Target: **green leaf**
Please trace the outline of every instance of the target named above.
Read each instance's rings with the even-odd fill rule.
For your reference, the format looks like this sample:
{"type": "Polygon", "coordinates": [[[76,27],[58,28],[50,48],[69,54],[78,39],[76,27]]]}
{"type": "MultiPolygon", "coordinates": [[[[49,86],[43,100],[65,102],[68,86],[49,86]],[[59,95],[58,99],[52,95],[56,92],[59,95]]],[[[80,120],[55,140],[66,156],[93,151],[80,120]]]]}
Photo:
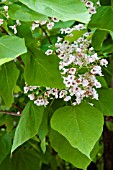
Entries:
{"type": "Polygon", "coordinates": [[[37,107],[34,103],[30,101],[26,106],[22,113],[22,115],[20,119],[19,123],[16,129],[14,139],[12,148],[11,152],[13,152],[17,147],[21,145],[28,140],[33,137],[37,134],[42,120],[43,114],[43,107],[37,107]]]}
{"type": "Polygon", "coordinates": [[[49,114],[47,109],[46,108],[43,114],[43,118],[39,129],[38,134],[39,138],[41,141],[40,145],[43,152],[44,154],[46,151],[46,135],[48,134],[49,130],[49,125],[48,121],[49,123],[48,116],[49,118],[48,114],[49,114]]]}
{"type": "Polygon", "coordinates": [[[12,102],[14,101],[13,96],[13,90],[15,86],[19,75],[19,71],[13,62],[8,62],[10,63],[7,63],[1,66],[0,71],[0,77],[1,75],[0,82],[0,95],[2,96],[5,103],[8,107],[10,107],[12,102]]]}
{"type": "MultiPolygon", "coordinates": [[[[37,42],[34,38],[33,40],[31,29],[31,22],[29,23],[30,22],[25,22],[21,24],[18,28],[18,33],[19,37],[26,39],[25,40],[26,47],[28,44],[38,43],[37,42]]],[[[27,55],[25,54],[24,54],[22,55],[27,55]]]]}
{"type": "Polygon", "coordinates": [[[98,92],[99,96],[99,100],[97,101],[98,100],[94,100],[90,101],[94,104],[94,106],[100,110],[105,116],[113,116],[113,89],[108,88],[106,89],[99,89],[98,92]]]}
{"type": "Polygon", "coordinates": [[[49,122],[48,117],[48,111],[46,111],[46,108],[43,114],[43,118],[38,132],[39,137],[41,141],[45,138],[49,131],[49,127],[48,120],[49,122]]]}
{"type": "Polygon", "coordinates": [[[104,77],[100,76],[96,76],[96,79],[100,82],[102,87],[105,88],[109,87],[108,86],[106,81],[104,77]]]}
{"type": "MultiPolygon", "coordinates": [[[[57,132],[53,130],[51,130],[50,135],[50,141],[52,146],[57,153],[58,151],[58,155],[63,159],[66,161],[67,161],[75,166],[75,167],[83,169],[86,169],[89,164],[90,164],[91,160],[83,154],[77,149],[72,147],[68,141],[63,136],[57,132]]],[[[93,154],[92,158],[94,158],[97,152],[97,148],[95,151],[95,147],[93,152],[92,150],[92,156],[93,154]]]]}
{"type": "Polygon", "coordinates": [[[113,0],[111,0],[111,6],[113,10],[113,0]]]}
{"type": "Polygon", "coordinates": [[[12,170],[11,164],[11,160],[9,156],[9,154],[2,162],[0,165],[0,170],[8,170],[6,169],[11,170],[12,170]]]}
{"type": "Polygon", "coordinates": [[[86,8],[84,3],[83,3],[79,0],[57,0],[59,1],[53,0],[40,0],[42,1],[36,0],[21,0],[19,1],[23,3],[31,9],[39,13],[46,15],[50,17],[55,17],[61,20],[65,21],[72,20],[76,20],[84,23],[88,23],[90,16],[87,9],[86,8]]]}
{"type": "Polygon", "coordinates": [[[92,17],[89,23],[88,27],[91,28],[95,28],[108,31],[113,31],[113,20],[112,22],[113,15],[113,11],[111,7],[112,6],[102,6],[98,8],[97,7],[97,12],[94,16],[93,14],[92,17]]]}
{"type": "Polygon", "coordinates": [[[31,149],[20,149],[14,153],[12,157],[12,160],[10,156],[7,156],[5,160],[0,164],[0,170],[8,170],[6,169],[11,170],[32,170],[30,169],[35,170],[40,170],[41,168],[41,162],[39,156],[36,152],[37,151],[35,151],[31,149]]]}
{"type": "Polygon", "coordinates": [[[96,30],[93,35],[92,40],[92,46],[93,46],[96,51],[97,49],[97,51],[101,49],[103,42],[106,37],[107,32],[103,30],[96,30]]]}
{"type": "Polygon", "coordinates": [[[72,37],[67,35],[65,38],[65,40],[68,40],[70,42],[74,42],[75,41],[83,35],[86,31],[87,30],[75,30],[72,32],[73,36],[72,37]]]}
{"type": "Polygon", "coordinates": [[[44,20],[46,20],[48,17],[44,15],[38,13],[34,11],[33,11],[27,7],[23,5],[22,5],[13,4],[9,6],[9,8],[8,13],[10,18],[14,20],[27,21],[44,20]]]}
{"type": "Polygon", "coordinates": [[[20,55],[26,53],[27,51],[26,47],[25,46],[24,39],[14,36],[10,36],[6,35],[7,36],[2,36],[0,39],[0,55],[1,53],[0,58],[0,65],[1,65],[12,60],[13,60],[20,55]]]}
{"type": "Polygon", "coordinates": [[[0,112],[0,126],[4,125],[6,121],[6,115],[5,115],[0,112]]]}
{"type": "Polygon", "coordinates": [[[10,136],[6,133],[1,136],[0,137],[0,165],[1,163],[6,157],[9,153],[11,148],[11,140],[10,136]]]}
{"type": "Polygon", "coordinates": [[[104,0],[100,0],[100,4],[103,6],[111,5],[111,1],[113,0],[106,0],[108,1],[104,0]]]}
{"type": "Polygon", "coordinates": [[[66,21],[66,22],[61,21],[54,23],[54,27],[52,28],[67,28],[72,26],[75,22],[74,20],[70,21],[66,21]]]}
{"type": "Polygon", "coordinates": [[[41,170],[41,162],[37,153],[37,152],[31,149],[23,150],[21,149],[16,152],[15,153],[13,156],[12,165],[12,169],[15,170],[41,170]]]}
{"type": "Polygon", "coordinates": [[[83,103],[79,105],[74,107],[72,106],[66,106],[56,110],[53,115],[51,121],[51,127],[56,131],[57,131],[65,137],[73,147],[78,149],[80,152],[84,154],[88,157],[90,157],[90,153],[101,135],[103,128],[103,117],[102,113],[95,108],[86,103],[83,103]]]}
{"type": "Polygon", "coordinates": [[[63,78],[62,80],[61,75],[59,69],[59,60],[57,56],[53,55],[48,55],[50,56],[45,55],[43,51],[40,51],[36,49],[32,49],[32,53],[30,57],[28,56],[26,56],[25,69],[25,81],[30,85],[35,85],[42,86],[46,87],[59,88],[61,89],[65,87],[63,83],[63,78]]]}

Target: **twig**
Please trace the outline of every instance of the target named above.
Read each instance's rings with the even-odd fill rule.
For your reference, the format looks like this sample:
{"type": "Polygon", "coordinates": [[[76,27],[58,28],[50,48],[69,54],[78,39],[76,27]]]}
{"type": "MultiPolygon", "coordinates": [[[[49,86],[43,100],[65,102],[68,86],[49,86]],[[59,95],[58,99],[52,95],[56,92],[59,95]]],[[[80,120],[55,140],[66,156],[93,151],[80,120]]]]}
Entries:
{"type": "Polygon", "coordinates": [[[21,113],[23,109],[17,106],[13,103],[12,105],[15,109],[16,107],[21,113]]]}
{"type": "Polygon", "coordinates": [[[0,114],[4,114],[16,116],[21,116],[21,114],[18,114],[14,112],[2,111],[0,111],[0,114]]]}
{"type": "Polygon", "coordinates": [[[22,65],[24,66],[24,62],[22,60],[20,56],[18,57],[17,58],[17,59],[21,64],[22,65]]]}
{"type": "Polygon", "coordinates": [[[40,25],[39,26],[45,34],[45,35],[47,38],[50,44],[52,45],[52,43],[49,36],[48,35],[44,28],[40,25]]]}

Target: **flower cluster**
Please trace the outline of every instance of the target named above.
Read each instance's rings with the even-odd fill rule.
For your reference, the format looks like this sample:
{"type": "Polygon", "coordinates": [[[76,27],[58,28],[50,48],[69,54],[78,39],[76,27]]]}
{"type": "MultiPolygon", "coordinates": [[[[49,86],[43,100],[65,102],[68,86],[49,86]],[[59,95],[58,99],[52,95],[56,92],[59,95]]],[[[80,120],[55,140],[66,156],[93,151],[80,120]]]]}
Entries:
{"type": "Polygon", "coordinates": [[[57,41],[55,45],[55,51],[49,49],[45,52],[47,56],[53,53],[57,54],[60,60],[59,65],[59,69],[61,73],[62,79],[63,77],[63,82],[65,85],[65,89],[60,90],[55,88],[44,87],[34,86],[30,86],[26,85],[24,88],[24,93],[28,93],[28,98],[29,96],[30,100],[34,100],[34,102],[37,106],[44,105],[44,106],[48,105],[49,101],[54,98],[59,99],[57,98],[61,98],[65,101],[69,101],[74,105],[79,104],[85,99],[90,97],[90,98],[98,100],[98,94],[96,90],[97,88],[101,88],[101,83],[97,80],[97,76],[103,76],[101,66],[107,66],[108,62],[106,59],[101,59],[94,50],[91,46],[91,41],[90,36],[91,32],[85,32],[83,35],[73,42],[69,42],[68,40],[64,40],[63,36],[66,37],[66,36],[72,34],[73,36],[73,31],[75,30],[82,31],[83,29],[86,30],[86,28],[83,24],[79,24],[71,28],[61,29],[61,33],[62,37],[58,37],[57,41]]]}
{"type": "MultiPolygon", "coordinates": [[[[17,34],[17,26],[20,26],[21,24],[22,23],[18,20],[15,21],[17,22],[13,25],[8,27],[11,28],[14,32],[14,34],[17,34]]],[[[5,15],[7,19],[9,18],[8,11],[8,6],[4,6],[3,9],[3,11],[2,11],[4,15],[5,15]]],[[[0,19],[0,24],[1,26],[4,22],[4,19],[0,19]]]]}
{"type": "MultiPolygon", "coordinates": [[[[3,11],[3,14],[7,17],[5,18],[9,18],[8,11],[8,6],[4,6],[3,9],[2,13],[3,11]]],[[[4,20],[5,19],[0,19],[0,26],[3,24],[4,20]]]]}
{"type": "Polygon", "coordinates": [[[9,26],[9,28],[11,28],[14,32],[14,34],[17,34],[17,26],[20,26],[21,24],[22,23],[18,20],[16,20],[16,22],[13,26],[9,26]]]}
{"type": "Polygon", "coordinates": [[[54,98],[58,98],[58,96],[59,90],[55,88],[50,88],[48,87],[44,88],[46,87],[34,86],[28,86],[26,82],[24,89],[24,92],[25,94],[28,93],[28,96],[30,100],[34,100],[34,103],[38,106],[42,106],[42,105],[44,106],[48,105],[49,101],[50,100],[54,98]]]}
{"type": "Polygon", "coordinates": [[[48,20],[40,21],[41,20],[36,20],[36,21],[32,23],[32,30],[36,30],[34,29],[40,26],[38,25],[46,25],[48,30],[51,30],[54,26],[55,21],[56,22],[60,22],[59,21],[57,18],[53,17],[52,18],[48,18],[48,20]]]}
{"type": "Polygon", "coordinates": [[[95,14],[96,12],[96,7],[97,6],[101,5],[100,4],[99,0],[96,4],[97,5],[95,6],[94,7],[94,3],[88,0],[82,0],[80,1],[84,2],[89,11],[90,14],[95,14]]]}

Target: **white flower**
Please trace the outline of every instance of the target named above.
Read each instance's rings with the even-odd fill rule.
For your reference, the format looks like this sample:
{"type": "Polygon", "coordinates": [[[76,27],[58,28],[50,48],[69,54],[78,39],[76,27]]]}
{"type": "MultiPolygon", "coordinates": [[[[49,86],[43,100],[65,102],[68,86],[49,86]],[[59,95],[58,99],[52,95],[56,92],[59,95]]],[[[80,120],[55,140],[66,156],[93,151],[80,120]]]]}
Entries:
{"type": "Polygon", "coordinates": [[[92,90],[92,94],[93,98],[94,99],[98,100],[98,95],[97,91],[93,88],[92,90]]]}
{"type": "Polygon", "coordinates": [[[22,23],[18,20],[16,20],[16,23],[19,27],[21,24],[22,23]]]}
{"type": "Polygon", "coordinates": [[[89,83],[87,79],[83,79],[82,82],[83,87],[87,87],[89,83]]]}
{"type": "Polygon", "coordinates": [[[35,28],[39,27],[39,24],[35,23],[32,23],[32,29],[34,32],[35,28]]]}
{"type": "Polygon", "coordinates": [[[102,71],[100,66],[94,66],[92,70],[91,71],[92,74],[96,75],[97,74],[101,76],[102,76],[102,71]]]}
{"type": "Polygon", "coordinates": [[[44,98],[41,96],[39,96],[37,100],[34,101],[34,105],[35,104],[38,106],[44,106],[48,105],[49,102],[48,102],[46,98],[44,98]]]}
{"type": "Polygon", "coordinates": [[[65,34],[68,34],[72,32],[72,29],[70,28],[66,28],[65,30],[65,34]]]}
{"type": "Polygon", "coordinates": [[[86,7],[93,7],[93,2],[89,1],[86,2],[86,7]]]}
{"type": "Polygon", "coordinates": [[[66,96],[64,99],[64,101],[69,101],[71,98],[71,96],[66,96]]]}
{"type": "Polygon", "coordinates": [[[59,22],[59,19],[58,19],[54,17],[52,17],[53,22],[59,22]]]}
{"type": "Polygon", "coordinates": [[[97,88],[101,88],[101,83],[96,80],[95,79],[94,86],[97,88]]]}
{"type": "Polygon", "coordinates": [[[94,54],[88,57],[89,63],[91,63],[97,60],[99,60],[98,55],[97,57],[97,53],[94,54]]]}
{"type": "Polygon", "coordinates": [[[74,106],[78,103],[75,102],[73,102],[72,105],[74,106]]]}
{"type": "Polygon", "coordinates": [[[63,29],[60,29],[61,34],[64,34],[65,33],[65,29],[61,28],[63,29]]]}
{"type": "Polygon", "coordinates": [[[33,93],[31,94],[30,94],[27,96],[31,99],[29,100],[34,100],[35,97],[33,93]]]}
{"type": "Polygon", "coordinates": [[[9,26],[10,28],[14,30],[14,34],[17,34],[17,31],[16,24],[13,26],[9,26]]]}
{"type": "Polygon", "coordinates": [[[99,0],[96,4],[100,6],[102,5],[100,3],[99,0]]]}
{"type": "Polygon", "coordinates": [[[57,42],[61,42],[63,38],[57,37],[57,42]]]}
{"type": "Polygon", "coordinates": [[[79,97],[76,98],[76,103],[79,104],[80,104],[82,99],[79,97]]]}
{"type": "Polygon", "coordinates": [[[51,30],[54,26],[54,22],[49,22],[47,25],[48,30],[51,30]]]}
{"type": "Polygon", "coordinates": [[[55,98],[58,98],[58,89],[56,88],[54,88],[51,90],[51,94],[55,96],[55,98]]]}
{"type": "Polygon", "coordinates": [[[76,71],[76,68],[70,68],[69,71],[69,73],[74,75],[76,71]]]}
{"type": "Polygon", "coordinates": [[[96,13],[96,8],[94,7],[90,7],[89,9],[89,13],[94,14],[96,13]]]}
{"type": "Polygon", "coordinates": [[[25,94],[29,91],[29,87],[25,86],[24,89],[24,94],[25,94]]]}
{"type": "Polygon", "coordinates": [[[59,94],[59,98],[62,98],[67,95],[67,91],[65,90],[61,90],[59,94]]]}
{"type": "Polygon", "coordinates": [[[50,49],[46,51],[45,54],[47,55],[51,55],[53,51],[53,50],[50,49]]]}
{"type": "Polygon", "coordinates": [[[109,62],[105,59],[101,59],[100,61],[100,65],[103,66],[107,67],[108,63],[109,62]]]}
{"type": "Polygon", "coordinates": [[[0,25],[4,24],[3,23],[3,19],[0,19],[0,25]]]}
{"type": "Polygon", "coordinates": [[[44,106],[47,106],[49,103],[46,98],[45,100],[44,98],[44,106]]]}
{"type": "Polygon", "coordinates": [[[42,25],[45,25],[47,22],[47,20],[42,20],[44,21],[40,21],[38,22],[42,25]]]}
{"type": "Polygon", "coordinates": [[[4,9],[7,13],[8,9],[8,6],[4,6],[4,9]]]}

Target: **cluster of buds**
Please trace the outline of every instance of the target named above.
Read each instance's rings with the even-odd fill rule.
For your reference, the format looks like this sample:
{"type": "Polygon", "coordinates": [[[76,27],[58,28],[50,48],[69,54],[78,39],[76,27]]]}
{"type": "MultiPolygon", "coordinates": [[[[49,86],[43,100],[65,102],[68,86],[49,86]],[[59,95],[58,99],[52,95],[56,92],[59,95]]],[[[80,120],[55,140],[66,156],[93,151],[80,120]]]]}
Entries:
{"type": "Polygon", "coordinates": [[[65,85],[65,89],[59,90],[60,89],[46,87],[26,86],[25,89],[27,88],[28,91],[32,91],[31,89],[35,90],[27,96],[31,99],[29,100],[34,100],[34,102],[37,106],[44,105],[44,106],[48,105],[49,101],[53,99],[54,98],[59,99],[57,98],[61,98],[65,101],[70,101],[72,105],[76,105],[81,103],[83,101],[81,100],[86,100],[86,98],[90,98],[98,100],[98,94],[96,90],[97,88],[101,88],[101,83],[97,80],[97,76],[103,76],[101,66],[107,66],[108,62],[106,59],[101,59],[94,50],[91,46],[91,41],[90,36],[91,32],[86,32],[74,42],[69,42],[68,40],[64,40],[63,36],[65,37],[71,33],[73,33],[73,30],[77,30],[80,31],[84,29],[86,31],[86,27],[82,24],[78,24],[80,25],[77,25],[72,28],[61,29],[61,34],[63,34],[62,37],[58,37],[57,41],[55,45],[55,51],[49,49],[45,52],[47,56],[53,53],[57,54],[60,60],[59,65],[59,69],[61,73],[62,79],[63,77],[63,82],[65,85]]]}
{"type": "Polygon", "coordinates": [[[52,18],[48,18],[48,20],[42,20],[44,21],[36,20],[36,21],[32,23],[32,29],[34,32],[35,28],[39,27],[39,25],[46,25],[48,30],[51,30],[54,26],[55,21],[56,22],[60,22],[59,21],[57,18],[53,17],[52,18]]]}

